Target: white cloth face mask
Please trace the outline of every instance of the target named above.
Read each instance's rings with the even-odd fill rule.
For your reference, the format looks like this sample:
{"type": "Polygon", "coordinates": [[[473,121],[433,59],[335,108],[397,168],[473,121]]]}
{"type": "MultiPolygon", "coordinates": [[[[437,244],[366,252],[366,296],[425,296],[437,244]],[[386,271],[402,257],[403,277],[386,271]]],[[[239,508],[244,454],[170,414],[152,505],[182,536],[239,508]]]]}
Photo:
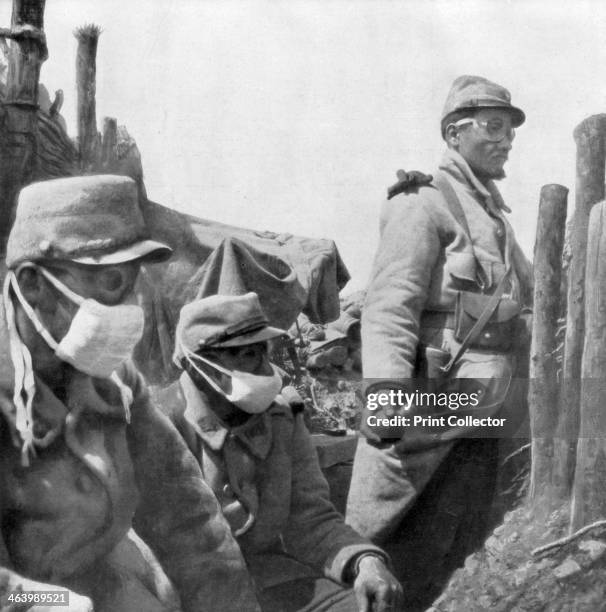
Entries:
{"type": "Polygon", "coordinates": [[[252,414],[258,414],[264,412],[272,403],[282,388],[282,378],[274,366],[270,364],[272,369],[272,375],[257,375],[238,370],[229,370],[190,351],[184,349],[183,351],[189,363],[209,384],[213,389],[222,395],[229,401],[245,412],[252,414]],[[231,378],[231,393],[227,394],[215,381],[194,363],[195,360],[202,361],[217,371],[231,378]]]}
{"type": "Polygon", "coordinates": [[[75,293],[44,268],[30,264],[25,265],[34,267],[42,273],[45,278],[67,298],[79,306],[66,335],[58,342],[51,336],[21,292],[14,272],[11,281],[12,287],[24,310],[39,334],[55,352],[56,356],[81,371],[94,377],[107,378],[125,361],[131,357],[133,349],[142,337],[144,325],[144,312],[140,306],[133,304],[124,304],[108,306],[89,298],[84,298],[75,293]]]}

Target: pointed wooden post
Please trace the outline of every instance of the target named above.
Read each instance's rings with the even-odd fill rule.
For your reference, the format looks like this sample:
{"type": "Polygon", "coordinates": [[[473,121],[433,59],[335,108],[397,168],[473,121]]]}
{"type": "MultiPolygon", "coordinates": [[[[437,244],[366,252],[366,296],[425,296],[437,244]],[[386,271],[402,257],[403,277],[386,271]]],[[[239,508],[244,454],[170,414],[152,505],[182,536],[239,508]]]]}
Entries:
{"type": "Polygon", "coordinates": [[[77,29],[74,34],[78,42],[76,65],[77,97],[78,138],[82,171],[89,171],[98,164],[100,156],[100,138],[97,130],[96,111],[96,58],[98,39],[101,31],[99,27],[91,24],[77,29]]]}

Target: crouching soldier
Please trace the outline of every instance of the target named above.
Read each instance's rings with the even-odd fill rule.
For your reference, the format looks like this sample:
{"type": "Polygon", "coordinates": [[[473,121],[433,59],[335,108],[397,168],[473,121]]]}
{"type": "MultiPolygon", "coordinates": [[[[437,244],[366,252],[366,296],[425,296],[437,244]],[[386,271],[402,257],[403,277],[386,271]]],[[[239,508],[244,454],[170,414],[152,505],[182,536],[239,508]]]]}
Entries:
{"type": "Polygon", "coordinates": [[[269,326],[255,293],[239,296],[213,296],[193,302],[182,309],[176,333],[175,361],[184,371],[179,382],[180,404],[171,415],[200,463],[204,476],[218,497],[224,513],[239,543],[258,588],[258,597],[265,612],[371,610],[400,610],[401,587],[387,568],[387,558],[384,552],[349,528],[329,500],[329,492],[301,413],[295,413],[280,394],[282,378],[268,359],[268,340],[283,335],[284,331],[269,326]]]}
{"type": "Polygon", "coordinates": [[[142,263],[166,259],[172,251],[166,246],[150,239],[138,204],[135,182],[121,176],[95,176],[53,180],[28,186],[20,193],[15,222],[8,240],[0,328],[1,345],[5,347],[0,364],[0,564],[16,584],[19,576],[66,587],[91,597],[96,612],[223,611],[258,609],[240,551],[196,462],[171,422],[151,405],[145,384],[128,357],[143,332],[144,315],[136,300],[134,286],[142,263]]]}

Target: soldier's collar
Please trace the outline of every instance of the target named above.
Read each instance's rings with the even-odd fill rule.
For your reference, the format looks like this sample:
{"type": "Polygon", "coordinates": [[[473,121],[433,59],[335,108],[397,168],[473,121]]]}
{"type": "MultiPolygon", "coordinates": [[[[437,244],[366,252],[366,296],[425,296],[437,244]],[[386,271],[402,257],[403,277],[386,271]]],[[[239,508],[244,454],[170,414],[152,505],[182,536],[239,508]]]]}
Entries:
{"type": "Polygon", "coordinates": [[[490,210],[494,214],[501,210],[511,213],[511,210],[506,205],[494,181],[491,180],[485,185],[476,177],[466,160],[456,151],[452,149],[446,149],[441,162],[439,168],[451,174],[457,181],[469,184],[484,200],[488,208],[497,210],[490,210]]]}
{"type": "Polygon", "coordinates": [[[187,373],[183,372],[180,378],[180,382],[186,402],[185,416],[200,437],[212,450],[217,452],[221,450],[228,435],[238,438],[243,445],[256,457],[264,459],[270,451],[272,439],[269,410],[261,414],[254,415],[243,424],[232,428],[228,427],[210,408],[187,373]]]}

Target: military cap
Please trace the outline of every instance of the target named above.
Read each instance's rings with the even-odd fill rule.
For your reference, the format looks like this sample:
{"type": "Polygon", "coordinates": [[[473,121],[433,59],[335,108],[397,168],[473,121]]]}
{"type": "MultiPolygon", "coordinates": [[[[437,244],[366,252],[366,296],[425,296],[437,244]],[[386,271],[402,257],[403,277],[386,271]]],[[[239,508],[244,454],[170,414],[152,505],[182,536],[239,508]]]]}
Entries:
{"type": "Polygon", "coordinates": [[[184,357],[184,350],[194,352],[207,348],[212,349],[247,345],[272,339],[287,334],[284,330],[269,326],[268,320],[261,307],[257,294],[252,292],[242,295],[216,295],[199,299],[182,307],[176,329],[176,344],[174,358],[177,363],[184,357]]]}
{"type": "Polygon", "coordinates": [[[441,119],[441,128],[443,136],[451,115],[456,112],[468,110],[477,110],[481,108],[497,108],[509,111],[511,115],[513,127],[519,127],[525,120],[525,115],[522,110],[512,105],[510,92],[505,88],[485,78],[478,76],[464,75],[456,78],[452,85],[444,106],[441,119]]]}
{"type": "Polygon", "coordinates": [[[173,251],[166,245],[151,239],[139,205],[136,183],[128,177],[109,175],[95,175],[55,179],[34,183],[22,189],[18,198],[15,221],[8,237],[6,263],[9,268],[14,268],[24,261],[67,260],[89,265],[117,264],[138,259],[149,261],[160,261],[168,258],[173,251]]]}

